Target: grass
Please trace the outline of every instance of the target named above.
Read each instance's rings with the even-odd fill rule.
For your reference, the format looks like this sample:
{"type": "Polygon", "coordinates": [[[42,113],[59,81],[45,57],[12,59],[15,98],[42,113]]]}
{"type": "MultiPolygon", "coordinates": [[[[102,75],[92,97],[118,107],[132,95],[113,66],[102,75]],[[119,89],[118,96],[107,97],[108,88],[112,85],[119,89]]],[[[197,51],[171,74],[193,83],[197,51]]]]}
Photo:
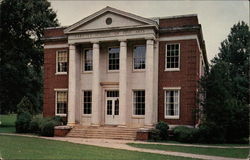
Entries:
{"type": "Polygon", "coordinates": [[[181,157],[162,155],[158,154],[146,153],[116,149],[112,149],[87,145],[70,143],[71,142],[66,142],[50,140],[43,139],[30,137],[14,136],[6,136],[0,135],[0,149],[3,159],[63,159],[80,159],[97,160],[95,159],[102,160],[139,160],[137,159],[147,160],[193,160],[190,158],[181,157]]]}
{"type": "Polygon", "coordinates": [[[212,148],[196,147],[184,146],[170,145],[152,144],[144,144],[132,143],[128,143],[128,145],[139,148],[154,149],[158,150],[171,151],[188,153],[204,155],[217,156],[225,157],[238,158],[245,158],[247,157],[249,152],[249,148],[212,148]]]}
{"type": "Polygon", "coordinates": [[[6,115],[0,115],[0,133],[15,133],[15,128],[16,114],[10,114],[6,115]]]}

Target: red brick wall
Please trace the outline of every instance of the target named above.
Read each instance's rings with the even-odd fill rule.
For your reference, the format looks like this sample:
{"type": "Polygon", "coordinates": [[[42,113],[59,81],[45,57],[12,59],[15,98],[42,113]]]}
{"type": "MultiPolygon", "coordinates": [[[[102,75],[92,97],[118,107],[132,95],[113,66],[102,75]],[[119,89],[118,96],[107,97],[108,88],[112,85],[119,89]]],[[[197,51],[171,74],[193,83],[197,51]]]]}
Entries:
{"type": "Polygon", "coordinates": [[[57,88],[68,88],[68,75],[55,75],[56,71],[56,51],[59,50],[65,49],[68,50],[68,48],[60,48],[56,49],[44,49],[44,97],[43,114],[45,117],[48,116],[54,116],[55,114],[55,93],[54,89],[57,88]]]}
{"type": "Polygon", "coordinates": [[[46,29],[44,32],[44,37],[51,37],[58,36],[56,37],[63,36],[64,36],[64,31],[62,31],[66,28],[56,28],[52,29],[46,29]]]}
{"type": "Polygon", "coordinates": [[[179,26],[178,27],[190,25],[197,25],[199,24],[198,19],[198,17],[196,16],[192,16],[190,17],[184,17],[176,18],[160,19],[159,22],[159,26],[160,28],[169,27],[175,27],[179,26]]]}
{"type": "Polygon", "coordinates": [[[195,121],[193,117],[193,108],[197,107],[196,102],[196,91],[198,86],[199,62],[199,52],[196,40],[179,40],[177,41],[161,41],[159,45],[159,68],[158,99],[158,119],[166,122],[172,125],[194,125],[195,121]],[[164,103],[164,87],[181,87],[180,94],[180,119],[165,119],[164,114],[165,114],[164,103]],[[180,71],[164,71],[165,67],[165,45],[168,43],[180,43],[180,71]]]}

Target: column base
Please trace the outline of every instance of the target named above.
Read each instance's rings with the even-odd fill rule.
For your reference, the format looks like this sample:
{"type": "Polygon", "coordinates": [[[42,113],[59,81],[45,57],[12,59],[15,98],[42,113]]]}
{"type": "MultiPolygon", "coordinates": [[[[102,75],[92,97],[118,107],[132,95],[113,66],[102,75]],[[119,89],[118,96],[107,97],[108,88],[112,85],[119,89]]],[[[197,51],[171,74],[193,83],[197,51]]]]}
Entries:
{"type": "Polygon", "coordinates": [[[67,126],[75,126],[77,124],[74,122],[71,122],[67,123],[67,126]]]}
{"type": "Polygon", "coordinates": [[[121,128],[125,128],[127,126],[125,125],[121,124],[123,125],[118,125],[117,127],[121,128]]]}
{"type": "Polygon", "coordinates": [[[143,126],[145,127],[143,128],[154,128],[154,125],[152,124],[148,124],[143,126]]]}
{"type": "Polygon", "coordinates": [[[101,125],[97,124],[91,124],[92,127],[99,127],[101,125]]]}

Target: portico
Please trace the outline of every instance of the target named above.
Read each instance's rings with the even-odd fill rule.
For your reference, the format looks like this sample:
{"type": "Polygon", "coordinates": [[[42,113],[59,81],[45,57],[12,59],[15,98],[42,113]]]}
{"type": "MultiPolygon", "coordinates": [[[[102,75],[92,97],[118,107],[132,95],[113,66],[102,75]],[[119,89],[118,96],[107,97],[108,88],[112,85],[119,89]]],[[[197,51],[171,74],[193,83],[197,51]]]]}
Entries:
{"type": "Polygon", "coordinates": [[[155,51],[157,47],[155,30],[157,26],[154,21],[121,13],[111,8],[107,8],[100,12],[93,14],[91,18],[85,19],[65,29],[64,33],[68,36],[69,52],[68,111],[68,125],[73,125],[76,123],[95,126],[115,124],[121,127],[150,127],[156,122],[157,116],[155,110],[156,99],[154,99],[154,95],[157,90],[154,86],[154,82],[157,82],[155,63],[158,57],[155,51]],[[138,70],[133,69],[135,47],[139,45],[145,47],[145,59],[140,62],[144,62],[145,68],[138,70]],[[85,49],[89,49],[92,54],[92,70],[88,72],[83,72],[82,67],[84,62],[84,53],[85,49]],[[83,105],[86,98],[83,94],[84,91],[91,91],[91,114],[83,114],[83,105]],[[138,106],[140,111],[134,111],[135,99],[137,102],[139,98],[139,102],[138,106]],[[110,68],[110,63],[114,63],[118,68],[110,68]],[[107,19],[111,19],[111,24],[107,24],[107,19]],[[103,30],[100,25],[108,25],[103,30]],[[117,93],[111,97],[111,92],[117,93]],[[88,26],[92,26],[91,29],[87,30],[88,26]],[[131,26],[126,25],[131,24],[131,26]]]}

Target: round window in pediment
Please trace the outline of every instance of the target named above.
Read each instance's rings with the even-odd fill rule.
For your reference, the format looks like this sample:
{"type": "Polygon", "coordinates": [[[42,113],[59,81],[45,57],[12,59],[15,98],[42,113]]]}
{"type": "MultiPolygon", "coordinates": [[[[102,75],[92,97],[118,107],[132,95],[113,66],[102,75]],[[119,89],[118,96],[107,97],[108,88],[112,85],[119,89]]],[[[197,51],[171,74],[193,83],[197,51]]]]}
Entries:
{"type": "Polygon", "coordinates": [[[108,17],[106,20],[106,24],[109,25],[112,23],[112,18],[108,17]]]}

